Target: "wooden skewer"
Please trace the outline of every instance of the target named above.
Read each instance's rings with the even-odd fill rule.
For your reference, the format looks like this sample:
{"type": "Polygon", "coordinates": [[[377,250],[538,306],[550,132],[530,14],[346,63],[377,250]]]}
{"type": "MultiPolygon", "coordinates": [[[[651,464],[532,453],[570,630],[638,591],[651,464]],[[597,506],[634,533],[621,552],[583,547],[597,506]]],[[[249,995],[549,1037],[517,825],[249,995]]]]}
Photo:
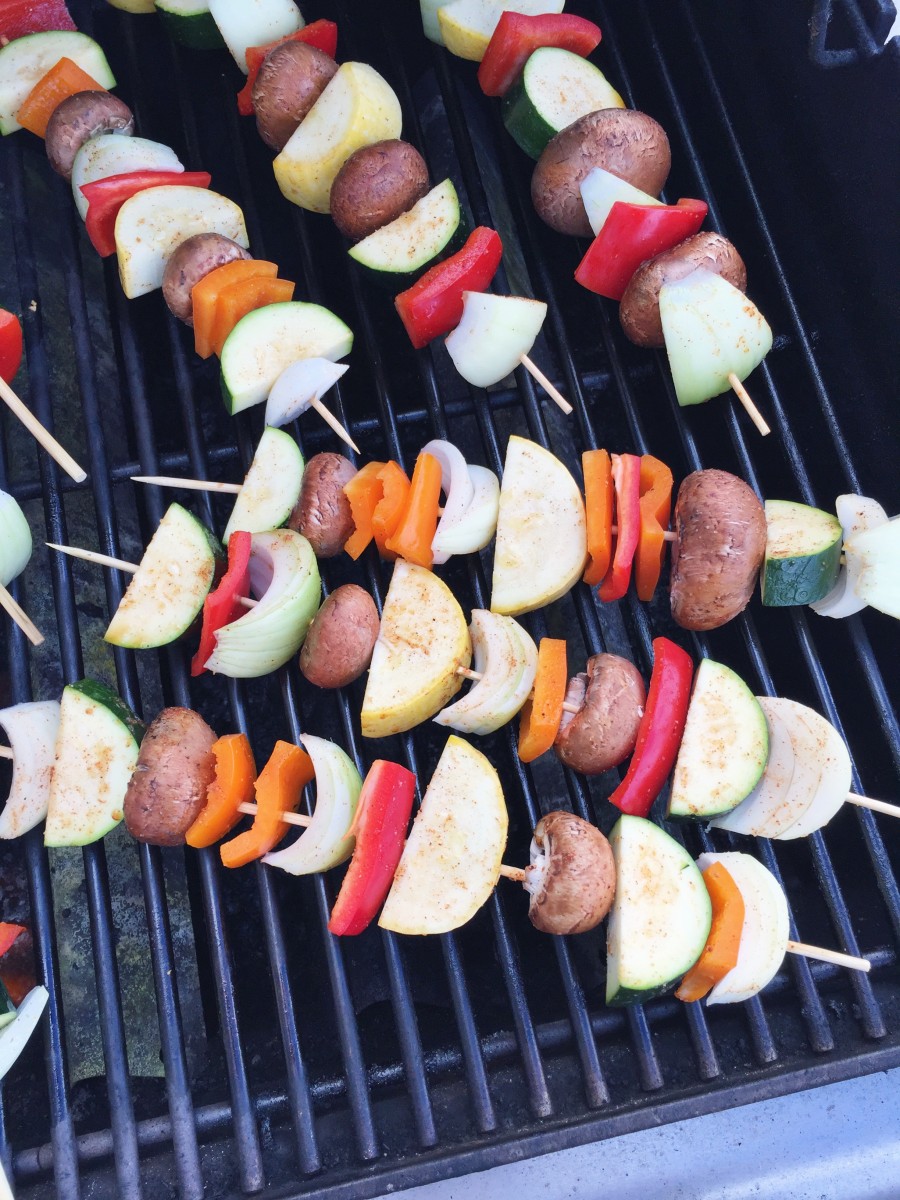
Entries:
{"type": "Polygon", "coordinates": [[[846,798],[846,801],[859,807],[867,808],[890,816],[900,817],[900,806],[877,800],[851,792],[846,798]]]}
{"type": "Polygon", "coordinates": [[[525,368],[555,402],[564,414],[569,415],[573,412],[572,406],[528,355],[522,355],[520,361],[525,368]]]}
{"type": "Polygon", "coordinates": [[[788,952],[817,960],[836,964],[864,972],[869,972],[871,967],[870,960],[790,940],[789,940],[786,948],[788,952]]]}
{"type": "Polygon", "coordinates": [[[735,373],[731,372],[728,376],[729,383],[759,432],[764,436],[771,432],[770,428],[742,383],[735,373]]]}
{"type": "Polygon", "coordinates": [[[506,864],[502,864],[500,868],[500,875],[516,882],[524,882],[527,873],[524,868],[510,866],[506,864]]]}
{"type": "Polygon", "coordinates": [[[4,746],[0,746],[0,757],[5,759],[12,760],[14,756],[11,748],[4,746]]]}
{"type": "MultiPolygon", "coordinates": [[[[45,544],[50,548],[56,550],[71,557],[120,570],[134,575],[140,567],[136,564],[97,552],[81,548],[50,543],[45,544]]],[[[238,602],[243,606],[249,608],[257,607],[258,601],[248,597],[241,597],[238,602]]]]}
{"type": "Polygon", "coordinates": [[[206,481],[187,478],[163,476],[131,476],[132,481],[161,486],[182,488],[188,490],[194,490],[218,493],[237,494],[241,491],[243,485],[234,483],[206,481]]]}
{"type": "MultiPolygon", "coordinates": [[[[461,666],[456,668],[456,674],[461,676],[474,682],[478,682],[483,678],[482,674],[469,668],[465,668],[461,666]]],[[[576,705],[564,702],[562,707],[564,711],[574,714],[576,714],[582,710],[576,705]]]]}
{"type": "MultiPolygon", "coordinates": [[[[304,814],[300,814],[292,811],[285,811],[280,814],[282,819],[287,823],[298,826],[307,827],[312,823],[313,818],[304,814]]],[[[238,810],[242,813],[255,816],[258,806],[254,803],[246,802],[238,805],[238,810]]]]}
{"type": "Polygon", "coordinates": [[[67,474],[77,482],[82,482],[87,478],[87,474],[74,459],[36,418],[31,411],[4,380],[0,377],[0,397],[41,445],[67,474]]]}
{"type": "Polygon", "coordinates": [[[361,453],[359,448],[353,440],[348,432],[335,417],[317,397],[310,399],[310,405],[344,442],[354,450],[357,454],[361,453]]]}
{"type": "Polygon", "coordinates": [[[0,604],[12,618],[33,645],[38,646],[44,642],[44,637],[18,603],[14,599],[5,586],[0,585],[0,604]]]}
{"type": "MultiPolygon", "coordinates": [[[[677,539],[677,534],[673,531],[663,531],[663,540],[667,542],[675,542],[677,539]]],[[[618,527],[613,524],[611,530],[614,535],[618,535],[618,527]]]]}

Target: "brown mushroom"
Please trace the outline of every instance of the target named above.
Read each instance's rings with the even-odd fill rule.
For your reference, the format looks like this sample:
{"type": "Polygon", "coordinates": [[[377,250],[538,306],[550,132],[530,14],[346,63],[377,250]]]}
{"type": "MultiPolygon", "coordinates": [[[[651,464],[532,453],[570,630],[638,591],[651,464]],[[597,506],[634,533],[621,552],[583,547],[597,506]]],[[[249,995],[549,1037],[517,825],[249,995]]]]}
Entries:
{"type": "Polygon", "coordinates": [[[134,115],[123,101],[104,91],[82,91],[69,96],[56,107],[50,117],[45,134],[45,147],[49,162],[55,171],[70,180],[75,157],[82,145],[96,136],[109,133],[130,136],[134,129],[134,115]]]}
{"type": "Polygon", "coordinates": [[[258,132],[263,140],[270,148],[281,151],[337,71],[337,65],[331,57],[312,45],[290,40],[277,46],[268,53],[263,61],[252,90],[252,97],[258,132]]]}
{"type": "Polygon", "coordinates": [[[560,935],[586,932],[596,926],[606,916],[613,902],[616,883],[616,866],[609,842],[599,829],[570,812],[554,811],[542,817],[535,829],[531,849],[531,862],[522,885],[530,894],[529,917],[533,925],[543,932],[560,935]]]}
{"type": "Polygon", "coordinates": [[[171,312],[189,326],[193,326],[192,288],[210,272],[227,263],[239,259],[248,260],[252,257],[249,252],[235,242],[221,234],[213,232],[203,232],[190,237],[180,244],[166,262],[162,285],[163,296],[171,312]]]}
{"type": "Polygon", "coordinates": [[[643,679],[634,664],[628,660],[612,654],[597,654],[586,662],[586,671],[570,679],[566,695],[566,702],[579,707],[575,714],[565,710],[554,745],[557,755],[564,764],[587,775],[599,774],[620,764],[634,749],[646,695],[643,679]]]}

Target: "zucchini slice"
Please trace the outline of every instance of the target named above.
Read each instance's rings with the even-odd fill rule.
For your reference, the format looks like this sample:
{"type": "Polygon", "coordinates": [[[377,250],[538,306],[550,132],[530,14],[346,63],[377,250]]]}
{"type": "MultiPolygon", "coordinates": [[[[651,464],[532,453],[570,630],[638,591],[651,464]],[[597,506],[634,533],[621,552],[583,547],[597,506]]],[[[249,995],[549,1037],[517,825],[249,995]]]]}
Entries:
{"type": "Polygon", "coordinates": [[[668,809],[669,817],[706,819],[732,810],[754,790],[764,770],[768,754],[768,732],[764,712],[747,684],[730,668],[705,658],[699,666],[695,679],[683,736],[674,771],[668,809]]]}
{"type": "MultiPolygon", "coordinates": [[[[215,49],[224,47],[225,42],[213,17],[207,0],[155,0],[155,6],[166,29],[175,42],[190,48],[199,49],[215,49]]],[[[244,62],[241,68],[247,70],[244,62]]]]}
{"type": "Polygon", "coordinates": [[[549,141],[560,131],[583,116],[598,109],[625,108],[624,101],[597,67],[582,56],[561,48],[545,46],[534,51],[528,58],[521,77],[507,93],[502,102],[502,119],[507,130],[523,151],[534,159],[538,159],[549,141]]]}
{"type": "Polygon", "coordinates": [[[225,529],[223,541],[227,544],[233,531],[260,533],[276,529],[285,524],[298,500],[304,468],[304,459],[293,437],[280,429],[267,427],[263,433],[225,529]]]}
{"type": "Polygon", "coordinates": [[[305,26],[304,18],[293,0],[208,0],[208,8],[222,38],[237,65],[244,74],[248,74],[246,52],[249,47],[264,46],[298,31],[305,26]]]}
{"type": "Polygon", "coordinates": [[[109,90],[115,87],[116,81],[101,47],[87,35],[76,31],[46,31],[32,34],[10,41],[0,49],[0,134],[8,135],[23,127],[16,120],[17,113],[34,86],[64,57],[70,59],[95,80],[100,87],[109,90]]]}
{"type": "Polygon", "coordinates": [[[63,688],[60,709],[60,722],[44,840],[45,846],[80,846],[98,840],[122,821],[125,792],[137,763],[139,744],[144,732],[143,725],[111,689],[96,681],[83,680],[63,688]]]}
{"type": "Polygon", "coordinates": [[[447,179],[433,188],[408,211],[354,245],[347,253],[378,281],[400,289],[412,283],[422,272],[459,248],[466,236],[467,228],[456,190],[451,180],[447,179]]]}
{"type": "Polygon", "coordinates": [[[115,235],[121,284],[127,298],[135,298],[161,287],[166,262],[177,247],[193,235],[206,232],[220,233],[246,249],[249,245],[242,211],[238,205],[224,195],[201,188],[178,185],[167,185],[138,192],[123,204],[116,218],[115,235]]]}
{"type": "Polygon", "coordinates": [[[289,301],[265,306],[249,313],[238,322],[225,341],[220,358],[222,391],[228,411],[233,415],[265,400],[277,380],[286,367],[300,359],[318,357],[335,361],[349,354],[353,343],[353,333],[341,319],[324,307],[300,301],[289,301]]]}
{"type": "Polygon", "coordinates": [[[694,964],[703,950],[710,931],[712,913],[710,899],[701,874],[688,852],[663,830],[645,818],[623,815],[614,826],[609,839],[616,864],[617,886],[608,926],[606,1004],[616,1006],[646,1001],[671,989],[694,964]]]}
{"type": "Polygon", "coordinates": [[[840,558],[843,535],[841,525],[836,516],[800,503],[791,501],[767,500],[765,504],[767,535],[765,562],[761,581],[763,605],[771,606],[808,605],[823,598],[835,587],[840,569],[840,558]]]}
{"type": "Polygon", "coordinates": [[[217,540],[192,514],[177,503],[173,503],[162,518],[104,636],[110,644],[135,649],[154,648],[171,643],[188,630],[200,612],[215,577],[217,562],[224,554],[217,540]]]}
{"type": "Polygon", "coordinates": [[[85,221],[89,205],[81,189],[83,185],[111,176],[142,170],[158,170],[182,173],[184,168],[174,151],[164,144],[138,137],[115,134],[101,134],[85,142],[75,156],[71,180],[74,202],[80,217],[85,221]]]}

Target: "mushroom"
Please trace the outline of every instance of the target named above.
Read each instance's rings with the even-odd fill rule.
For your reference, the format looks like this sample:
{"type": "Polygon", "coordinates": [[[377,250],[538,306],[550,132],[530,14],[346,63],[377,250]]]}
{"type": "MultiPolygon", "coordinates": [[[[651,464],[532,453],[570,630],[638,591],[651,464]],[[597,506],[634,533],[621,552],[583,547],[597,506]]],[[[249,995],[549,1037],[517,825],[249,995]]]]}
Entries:
{"type": "Polygon", "coordinates": [[[543,932],[560,935],[586,932],[596,926],[607,914],[612,904],[616,885],[616,867],[609,842],[599,829],[568,811],[553,811],[542,817],[535,828],[530,850],[531,863],[525,870],[523,885],[530,894],[529,917],[533,925],[543,932]]]}
{"type": "Polygon", "coordinates": [[[565,710],[554,745],[557,755],[565,765],[588,775],[599,774],[618,765],[631,753],[635,745],[646,696],[644,682],[636,667],[628,660],[612,654],[597,654],[586,662],[586,670],[570,680],[566,695],[567,704],[579,707],[577,712],[565,710]]]}
{"type": "Polygon", "coordinates": [[[54,109],[47,125],[45,137],[45,149],[51,165],[55,171],[70,180],[76,154],[84,143],[101,134],[118,134],[129,137],[134,131],[134,117],[129,107],[121,100],[107,92],[90,90],[76,93],[66,98],[54,109]]]}

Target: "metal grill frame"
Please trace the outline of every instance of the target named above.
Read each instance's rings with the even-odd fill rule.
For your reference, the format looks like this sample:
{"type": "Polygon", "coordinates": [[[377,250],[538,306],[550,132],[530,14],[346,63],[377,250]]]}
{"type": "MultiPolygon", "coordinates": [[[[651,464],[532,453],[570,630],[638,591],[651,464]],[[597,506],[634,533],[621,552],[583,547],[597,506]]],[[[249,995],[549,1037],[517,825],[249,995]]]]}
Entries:
{"type": "MultiPolygon", "coordinates": [[[[283,908],[270,872],[253,867],[284,1061],[281,1087],[254,1088],[243,1041],[248,1015],[239,1008],[232,950],[241,934],[227,918],[215,851],[198,852],[198,882],[228,1087],[219,1101],[198,1105],[191,1091],[163,878],[163,851],[142,845],[139,852],[166,1077],[167,1113],[139,1122],[129,1075],[111,915],[112,903],[102,843],[83,850],[111,1124],[105,1131],[77,1134],[66,1070],[65,1032],[49,870],[39,830],[23,841],[40,973],[51,994],[44,1044],[51,1129],[49,1144],[17,1148],[11,1165],[31,1195],[56,1195],[76,1200],[88,1176],[123,1200],[140,1197],[153,1150],[165,1151],[166,1168],[184,1200],[201,1200],[210,1148],[225,1146],[235,1156],[234,1191],[257,1192],[272,1178],[271,1137],[285,1139],[298,1183],[279,1182],[268,1194],[359,1197],[704,1112],[900,1063],[900,1025],[886,1020],[875,983],[896,973],[896,948],[858,944],[828,833],[808,838],[810,859],[836,944],[851,953],[872,952],[873,979],[793,959],[771,990],[742,1008],[751,1054],[748,1070],[725,1067],[705,1009],[664,1000],[616,1014],[586,997],[575,950],[567,940],[553,939],[558,998],[553,1021],[535,1019],[522,957],[520,915],[503,893],[490,900],[482,934],[503,986],[510,1026],[483,1034],[458,934],[440,939],[455,1030],[446,1047],[425,1049],[401,939],[378,933],[399,1055],[381,1067],[366,1059],[341,945],[324,932],[334,885],[316,876],[308,892],[321,932],[330,993],[342,1061],[340,1074],[312,1079],[306,1062],[283,908]],[[337,1103],[354,1144],[353,1164],[334,1166],[322,1151],[321,1116],[337,1103]],[[611,1086],[602,1055],[612,1040],[627,1037],[639,1085],[631,1095],[611,1086]],[[677,1027],[694,1058],[694,1080],[673,1083],[661,1061],[660,1040],[677,1027]],[[413,1146],[392,1155],[380,1100],[400,1095],[412,1120],[413,1146]],[[466,1136],[448,1140],[435,1096],[451,1085],[463,1088],[468,1115],[466,1136]],[[784,997],[797,1010],[810,1054],[785,1054],[772,1022],[784,997]],[[828,1009],[835,990],[856,1005],[858,1036],[849,1050],[837,1044],[828,1009]],[[560,1103],[557,1068],[562,1058],[576,1069],[582,1096],[575,1112],[560,1103]],[[527,1116],[513,1124],[498,1074],[512,1072],[524,1094],[527,1116]]],[[[603,302],[580,292],[603,342],[595,368],[585,373],[566,329],[570,303],[553,268],[553,251],[575,263],[577,253],[541,228],[521,185],[522,167],[490,101],[473,124],[471,69],[429,46],[425,69],[434,73],[453,147],[454,171],[475,221],[512,230],[511,287],[547,299],[551,313],[542,347],[576,410],[567,428],[520,370],[514,388],[490,397],[473,391],[446,400],[435,353],[408,354],[423,398],[420,405],[394,405],[394,366],[381,355],[376,307],[390,301],[369,291],[347,263],[341,268],[345,315],[358,336],[353,361],[369,364],[378,415],[360,415],[337,385],[337,413],[359,438],[378,436],[402,464],[412,442],[451,435],[461,421],[475,422],[485,463],[500,473],[507,423],[573,462],[573,449],[603,444],[597,421],[604,403],[619,402],[616,420],[637,453],[652,449],[647,411],[638,397],[650,387],[664,397],[661,420],[679,436],[678,456],[688,469],[721,463],[707,457],[708,438],[679,412],[661,356],[643,353],[638,367],[603,302]]],[[[128,400],[137,458],[127,462],[108,444],[91,345],[90,307],[104,301],[87,287],[78,248],[79,227],[65,184],[48,184],[64,250],[60,269],[71,325],[100,551],[119,556],[121,543],[112,487],[135,471],[181,470],[201,478],[222,467],[235,478],[252,455],[254,420],[234,422],[235,444],[207,446],[183,330],[169,317],[166,342],[184,437],[184,451],[160,456],[153,416],[152,353],[107,264],[105,298],[116,329],[119,377],[128,400]]],[[[798,421],[777,380],[783,354],[798,362],[818,406],[819,436],[830,445],[849,491],[861,486],[809,329],[802,319],[715,70],[688,2],[678,8],[695,53],[694,65],[716,114],[722,144],[748,198],[792,344],[762,367],[757,386],[800,500],[827,503],[807,466],[798,421]]],[[[28,151],[14,138],[4,148],[0,168],[12,213],[31,402],[39,417],[52,428],[53,396],[41,306],[29,315],[28,302],[40,295],[25,166],[28,151]]],[[[648,1],[633,6],[665,100],[675,160],[710,206],[710,226],[729,232],[648,1]]],[[[651,634],[663,618],[630,598],[620,615],[602,611],[580,586],[568,602],[578,635],[594,652],[626,637],[643,672],[649,671],[651,634]]],[[[271,177],[257,185],[233,104],[233,78],[223,68],[220,103],[253,247],[278,260],[280,247],[265,232],[256,193],[272,193],[271,177]]],[[[845,624],[895,771],[900,772],[900,732],[865,618],[845,624]]],[[[703,414],[748,482],[761,492],[759,462],[774,451],[761,443],[729,400],[703,414]]],[[[62,556],[49,559],[65,682],[83,674],[73,568],[62,556]]],[[[842,714],[804,609],[788,615],[803,686],[842,732],[842,714]]],[[[874,870],[895,944],[900,940],[900,895],[881,821],[865,810],[851,817],[874,870]]],[[[48,540],[67,542],[66,497],[75,489],[42,454],[39,475],[11,488],[21,500],[42,496],[48,540]]],[[[407,137],[433,161],[435,148],[426,144],[413,80],[383,16],[380,66],[401,97],[407,137]]],[[[292,210],[286,219],[296,240],[305,296],[327,303],[329,291],[314,219],[292,210]]],[[[530,770],[518,762],[510,730],[502,738],[508,801],[523,829],[547,806],[530,770]]],[[[99,22],[121,38],[128,66],[123,89],[145,137],[157,133],[141,123],[139,18],[103,12],[99,22]]],[[[188,73],[194,52],[166,49],[192,166],[204,162],[188,73]]],[[[757,688],[774,694],[777,678],[753,609],[734,624],[757,688]]],[[[605,30],[604,59],[630,104],[637,102],[616,36],[621,21],[600,5],[585,5],[605,30]]],[[[184,652],[175,646],[160,654],[167,702],[192,706],[184,652]]],[[[28,651],[22,634],[7,630],[12,699],[31,699],[28,651]]],[[[587,820],[601,817],[601,792],[566,771],[566,801],[587,820]]],[[[281,675],[285,732],[300,734],[305,701],[294,670],[281,675]]],[[[117,684],[127,704],[142,711],[135,655],[115,650],[117,684]]],[[[327,6],[348,35],[344,53],[372,60],[345,3],[327,6]]],[[[343,699],[335,718],[350,756],[363,763],[357,720],[343,699]]],[[[225,680],[234,729],[251,730],[244,685],[225,680]]],[[[404,761],[421,775],[429,754],[424,732],[401,738],[404,761]]],[[[470,602],[482,606],[489,594],[482,560],[466,563],[470,602]]],[[[157,524],[169,498],[150,490],[140,499],[146,533],[157,524]]],[[[380,606],[387,575],[368,557],[366,582],[380,606]]],[[[121,575],[109,570],[104,579],[110,612],[124,591],[121,575]]],[[[755,850],[780,879],[780,854],[762,840],[755,850]]],[[[717,637],[682,637],[697,656],[716,648],[717,637]]],[[[101,8],[73,5],[88,33],[101,8]]],[[[304,425],[303,450],[332,443],[304,425]]],[[[215,527],[214,505],[203,495],[192,504],[215,527]]],[[[708,835],[690,832],[691,845],[713,848],[708,835]]],[[[535,615],[533,633],[547,632],[547,614],[535,615]]],[[[20,582],[11,590],[28,604],[20,582]]]]}

